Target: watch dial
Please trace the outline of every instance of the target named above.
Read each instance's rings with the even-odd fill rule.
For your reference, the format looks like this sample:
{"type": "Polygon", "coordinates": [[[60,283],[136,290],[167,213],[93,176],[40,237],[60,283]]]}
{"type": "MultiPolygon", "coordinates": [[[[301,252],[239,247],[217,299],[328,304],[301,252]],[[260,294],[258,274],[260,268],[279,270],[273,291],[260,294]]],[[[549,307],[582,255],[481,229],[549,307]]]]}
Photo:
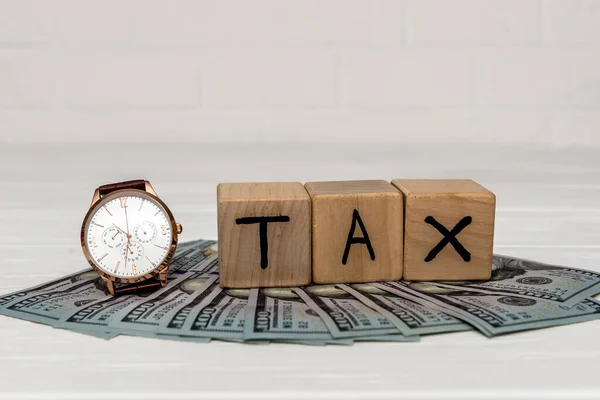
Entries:
{"type": "Polygon", "coordinates": [[[93,260],[104,271],[116,277],[129,278],[141,276],[150,272],[163,262],[169,251],[172,239],[171,223],[163,207],[150,197],[142,194],[125,194],[119,197],[113,197],[99,203],[92,212],[85,227],[84,235],[87,248],[93,260]]]}

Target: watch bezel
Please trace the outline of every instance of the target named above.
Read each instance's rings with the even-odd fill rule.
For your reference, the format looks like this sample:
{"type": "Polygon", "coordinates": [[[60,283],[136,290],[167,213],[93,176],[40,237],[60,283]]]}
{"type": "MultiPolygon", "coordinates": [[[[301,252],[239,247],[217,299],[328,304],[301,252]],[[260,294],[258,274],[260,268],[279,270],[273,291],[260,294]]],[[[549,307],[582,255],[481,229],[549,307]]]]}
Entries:
{"type": "Polygon", "coordinates": [[[120,189],[105,195],[93,202],[85,216],[81,228],[80,239],[82,250],[86,259],[93,269],[97,271],[101,278],[114,282],[125,284],[142,282],[155,277],[162,273],[166,272],[173,257],[177,246],[178,238],[177,223],[168,206],[156,195],[147,191],[136,189],[120,189]],[[128,194],[146,196],[154,201],[163,208],[169,220],[172,234],[171,241],[168,252],[163,261],[148,273],[135,277],[118,277],[104,271],[93,259],[87,246],[86,240],[85,229],[94,211],[101,207],[100,203],[106,203],[116,198],[121,197],[128,194]]]}

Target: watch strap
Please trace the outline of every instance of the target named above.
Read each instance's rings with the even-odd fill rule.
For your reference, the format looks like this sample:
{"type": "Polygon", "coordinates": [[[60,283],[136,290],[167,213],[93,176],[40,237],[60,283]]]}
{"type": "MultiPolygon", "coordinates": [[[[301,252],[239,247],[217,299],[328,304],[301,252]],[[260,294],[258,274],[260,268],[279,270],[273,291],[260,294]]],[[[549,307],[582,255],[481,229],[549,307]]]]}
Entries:
{"type": "Polygon", "coordinates": [[[146,180],[131,180],[130,181],[126,181],[115,183],[103,185],[98,188],[100,196],[103,196],[117,190],[127,189],[131,189],[146,190],[146,180]]]}

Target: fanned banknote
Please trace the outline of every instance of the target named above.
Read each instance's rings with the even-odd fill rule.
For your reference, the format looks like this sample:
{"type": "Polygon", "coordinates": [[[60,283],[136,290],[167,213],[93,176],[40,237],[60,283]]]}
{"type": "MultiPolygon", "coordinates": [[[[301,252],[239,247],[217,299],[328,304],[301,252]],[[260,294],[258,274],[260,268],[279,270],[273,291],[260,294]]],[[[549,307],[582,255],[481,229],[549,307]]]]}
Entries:
{"type": "MultiPolygon", "coordinates": [[[[91,269],[87,269],[33,288],[15,292],[1,297],[0,314],[11,316],[31,321],[59,327],[68,316],[93,303],[101,301],[114,303],[118,305],[126,306],[152,294],[147,292],[134,295],[114,297],[110,296],[104,283],[95,271],[91,269]]],[[[204,246],[210,245],[211,241],[199,241],[194,244],[184,244],[176,250],[174,261],[189,268],[206,269],[211,267],[205,258],[198,257],[198,253],[203,253],[204,246]]],[[[169,281],[176,279],[187,272],[175,268],[169,270],[169,281]]],[[[103,327],[94,327],[104,332],[107,328],[103,327]]],[[[215,255],[210,253],[211,258],[217,259],[215,255]]],[[[90,329],[83,329],[83,324],[81,330],[85,331],[90,329]]]]}
{"type": "Polygon", "coordinates": [[[208,337],[225,340],[243,340],[245,310],[250,290],[240,289],[220,289],[218,282],[214,282],[203,291],[196,294],[180,307],[179,312],[175,312],[170,318],[164,320],[164,324],[158,328],[158,333],[169,334],[175,334],[183,336],[208,337]]]}
{"type": "MultiPolygon", "coordinates": [[[[486,281],[436,282],[440,285],[455,289],[460,288],[464,290],[491,293],[508,294],[516,296],[549,301],[569,307],[576,305],[585,299],[600,293],[600,273],[580,269],[556,266],[527,260],[498,255],[493,255],[493,269],[491,279],[486,281]]],[[[414,281],[410,286],[421,292],[426,290],[427,283],[423,284],[414,281]]]]}
{"type": "Polygon", "coordinates": [[[334,339],[322,318],[301,299],[299,295],[290,288],[262,288],[251,290],[245,315],[244,332],[244,339],[276,339],[300,341],[314,340],[326,343],[334,339]]]}
{"type": "Polygon", "coordinates": [[[58,279],[35,286],[31,288],[10,293],[0,297],[0,311],[8,305],[26,296],[39,294],[43,292],[60,290],[75,283],[81,283],[98,279],[98,273],[90,268],[85,269],[58,279]]]}
{"type": "MultiPolygon", "coordinates": [[[[339,288],[346,291],[370,307],[378,311],[387,318],[405,335],[417,335],[469,330],[473,329],[470,325],[446,313],[425,307],[409,295],[403,293],[391,285],[388,292],[376,284],[353,284],[349,285],[339,284],[339,288]]],[[[389,285],[384,282],[380,285],[389,285]]]]}
{"type": "Polygon", "coordinates": [[[321,317],[329,329],[334,338],[348,338],[370,336],[377,336],[402,333],[384,316],[366,305],[335,285],[316,285],[308,287],[293,289],[304,301],[308,305],[321,317]]]}
{"type": "Polygon", "coordinates": [[[410,342],[420,340],[418,335],[467,330],[473,327],[488,336],[584,321],[600,318],[600,302],[589,297],[600,292],[600,273],[555,266],[495,255],[492,279],[488,281],[462,282],[385,282],[354,284],[318,285],[299,288],[224,289],[218,283],[219,270],[216,241],[199,240],[179,244],[169,270],[167,286],[154,292],[143,292],[114,297],[110,295],[96,272],[90,268],[27,289],[0,296],[0,314],[45,324],[104,339],[125,335],[203,343],[216,339],[226,341],[263,345],[275,341],[284,343],[321,346],[329,344],[346,345],[362,341],[410,342]]]}
{"type": "Polygon", "coordinates": [[[90,326],[102,327],[109,331],[119,331],[126,332],[135,331],[156,332],[160,320],[168,311],[184,302],[190,293],[205,284],[211,279],[215,281],[216,277],[196,272],[183,272],[176,279],[167,286],[151,294],[142,296],[135,294],[105,298],[82,306],[74,312],[63,315],[57,326],[63,328],[90,326]]]}
{"type": "Polygon", "coordinates": [[[583,300],[571,308],[559,304],[542,300],[495,293],[488,293],[467,291],[462,288],[454,289],[430,283],[425,294],[413,289],[407,282],[391,282],[391,284],[405,291],[423,299],[423,304],[433,308],[437,307],[467,322],[488,336],[493,336],[513,332],[581,322],[600,318],[600,302],[591,298],[583,300]]]}

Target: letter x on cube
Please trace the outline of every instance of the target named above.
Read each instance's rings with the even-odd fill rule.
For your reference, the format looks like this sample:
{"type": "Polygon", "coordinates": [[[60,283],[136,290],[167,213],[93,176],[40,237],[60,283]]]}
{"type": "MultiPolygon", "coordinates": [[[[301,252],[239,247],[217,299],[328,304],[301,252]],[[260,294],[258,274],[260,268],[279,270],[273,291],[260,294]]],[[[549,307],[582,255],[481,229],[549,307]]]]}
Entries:
{"type": "Polygon", "coordinates": [[[404,278],[406,280],[485,280],[490,278],[491,274],[495,212],[495,195],[484,187],[471,180],[459,180],[395,179],[391,183],[399,188],[405,199],[404,278]]]}

